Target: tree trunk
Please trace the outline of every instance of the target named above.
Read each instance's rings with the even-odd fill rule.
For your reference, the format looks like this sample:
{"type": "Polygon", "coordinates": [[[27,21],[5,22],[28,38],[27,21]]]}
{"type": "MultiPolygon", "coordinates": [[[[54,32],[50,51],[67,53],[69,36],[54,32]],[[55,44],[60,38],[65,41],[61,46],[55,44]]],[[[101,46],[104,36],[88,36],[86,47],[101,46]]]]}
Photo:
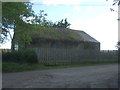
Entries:
{"type": "Polygon", "coordinates": [[[14,49],[15,45],[15,35],[14,33],[11,43],[11,50],[14,51],[15,51],[15,47],[14,49]]]}
{"type": "Polygon", "coordinates": [[[11,50],[14,51],[15,51],[15,23],[14,25],[14,31],[13,38],[11,38],[11,50]]]}

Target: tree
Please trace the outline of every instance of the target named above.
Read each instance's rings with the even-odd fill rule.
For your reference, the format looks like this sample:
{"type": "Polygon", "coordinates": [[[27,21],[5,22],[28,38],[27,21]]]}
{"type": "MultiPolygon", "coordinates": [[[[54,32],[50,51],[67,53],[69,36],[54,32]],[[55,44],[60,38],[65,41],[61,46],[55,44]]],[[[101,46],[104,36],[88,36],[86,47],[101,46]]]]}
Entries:
{"type": "MultiPolygon", "coordinates": [[[[113,0],[113,5],[112,3],[113,6],[116,5],[120,6],[120,1],[118,0],[113,0]]],[[[117,11],[112,8],[110,8],[110,11],[117,12],[117,11]]],[[[107,1],[109,0],[105,0],[107,1]]],[[[119,20],[119,19],[118,18],[118,20],[119,20]]]]}
{"type": "Polygon", "coordinates": [[[39,14],[37,15],[35,15],[33,10],[32,9],[32,3],[28,2],[27,3],[23,2],[3,2],[2,5],[2,32],[0,36],[0,40],[2,43],[7,40],[9,34],[10,37],[12,42],[11,41],[12,46],[11,47],[13,51],[14,49],[14,47],[17,43],[21,48],[25,48],[26,45],[30,43],[32,39],[31,40],[32,32],[34,32],[35,27],[39,26],[46,27],[52,27],[56,26],[57,27],[62,27],[67,28],[71,25],[67,22],[67,19],[63,20],[63,19],[56,24],[51,21],[50,21],[46,19],[47,13],[44,12],[44,10],[40,10],[39,14]],[[14,33],[13,38],[10,31],[10,30],[12,29],[14,33]],[[30,19],[31,18],[33,19],[30,19]]]}
{"type": "MultiPolygon", "coordinates": [[[[118,63],[120,63],[120,39],[117,43],[118,53],[118,63]]],[[[119,8],[120,5],[120,1],[118,0],[113,0],[113,5],[118,5],[119,8]]],[[[111,9],[111,11],[116,11],[113,9],[111,9]]],[[[116,19],[119,21],[120,21],[120,18],[116,19]]],[[[118,83],[118,85],[119,87],[120,83],[118,83]]]]}
{"type": "Polygon", "coordinates": [[[48,17],[47,13],[44,12],[44,10],[40,10],[38,14],[39,15],[34,15],[33,19],[30,21],[31,23],[36,25],[37,26],[51,27],[53,27],[54,23],[53,22],[46,19],[47,15],[48,17]]]}
{"type": "Polygon", "coordinates": [[[72,24],[68,23],[67,18],[64,19],[66,20],[62,19],[62,20],[57,22],[57,24],[54,24],[53,27],[58,27],[69,28],[69,26],[72,24]]]}
{"type": "Polygon", "coordinates": [[[34,15],[33,19],[30,21],[31,23],[36,25],[37,26],[51,27],[59,27],[68,28],[70,25],[70,23],[68,23],[67,18],[63,19],[62,20],[57,22],[58,23],[55,23],[46,19],[47,13],[44,12],[44,10],[39,10],[41,11],[37,14],[39,15],[34,15]]]}
{"type": "MultiPolygon", "coordinates": [[[[113,6],[116,5],[120,6],[120,1],[118,0],[113,0],[113,5],[112,3],[113,6]]],[[[120,51],[120,41],[118,41],[117,43],[117,47],[119,48],[120,51]]],[[[112,8],[110,8],[111,11],[116,11],[112,8]]],[[[120,18],[116,19],[119,21],[120,21],[120,18]]],[[[107,1],[109,0],[105,0],[107,1]]]]}
{"type": "Polygon", "coordinates": [[[114,3],[112,4],[115,5],[117,4],[119,6],[120,5],[120,1],[118,0],[113,0],[114,3]]]}
{"type": "Polygon", "coordinates": [[[44,26],[44,24],[42,23],[46,22],[46,19],[47,13],[44,13],[44,10],[39,10],[41,11],[37,14],[39,15],[34,15],[33,19],[32,19],[31,23],[34,24],[42,26],[44,26]]]}
{"type": "MultiPolygon", "coordinates": [[[[18,29],[15,29],[19,26],[22,26],[20,27],[25,28],[21,25],[24,25],[22,24],[26,22],[24,21],[28,21],[26,19],[31,16],[33,16],[32,5],[30,2],[25,3],[27,2],[3,2],[2,5],[2,32],[0,36],[1,38],[0,42],[1,40],[2,44],[6,39],[8,35],[9,34],[11,38],[12,42],[12,48],[15,44],[15,41],[14,40],[18,29]],[[11,34],[10,32],[10,29],[13,29],[14,30],[14,34],[13,39],[11,34]]],[[[21,32],[20,32],[18,33],[23,33],[21,32]]]]}
{"type": "MultiPolygon", "coordinates": [[[[113,0],[113,5],[117,5],[116,4],[119,6],[120,5],[120,1],[118,0],[113,0]]],[[[109,0],[105,0],[107,1],[109,0]]]]}

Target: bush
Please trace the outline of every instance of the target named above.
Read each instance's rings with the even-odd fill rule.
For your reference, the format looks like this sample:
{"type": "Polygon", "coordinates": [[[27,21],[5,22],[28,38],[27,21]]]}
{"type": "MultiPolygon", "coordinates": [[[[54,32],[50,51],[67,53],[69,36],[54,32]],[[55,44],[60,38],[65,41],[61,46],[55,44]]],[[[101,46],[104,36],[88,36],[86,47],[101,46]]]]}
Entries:
{"type": "Polygon", "coordinates": [[[13,52],[6,52],[8,53],[5,52],[3,53],[2,54],[2,60],[5,61],[9,62],[10,61],[14,61],[15,62],[17,58],[18,61],[17,56],[18,58],[17,53],[13,52]]]}
{"type": "Polygon", "coordinates": [[[23,63],[37,63],[38,62],[36,53],[32,50],[30,49],[24,49],[26,50],[17,51],[4,53],[2,54],[2,58],[3,62],[6,61],[6,62],[10,62],[23,63]]]}
{"type": "Polygon", "coordinates": [[[23,62],[32,63],[37,63],[38,62],[36,53],[34,51],[30,49],[27,49],[19,52],[21,52],[21,57],[23,62]]]}

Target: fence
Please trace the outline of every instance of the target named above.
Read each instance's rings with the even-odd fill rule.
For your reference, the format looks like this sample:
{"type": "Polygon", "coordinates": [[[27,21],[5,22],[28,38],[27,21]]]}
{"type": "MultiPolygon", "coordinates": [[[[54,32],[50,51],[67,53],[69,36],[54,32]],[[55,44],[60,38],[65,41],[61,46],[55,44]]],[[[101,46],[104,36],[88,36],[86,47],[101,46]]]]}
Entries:
{"type": "Polygon", "coordinates": [[[47,64],[67,64],[74,63],[78,63],[93,62],[91,63],[96,62],[110,62],[117,61],[117,51],[103,51],[87,50],[72,49],[58,48],[34,48],[36,53],[37,53],[38,59],[40,63],[47,64]]]}

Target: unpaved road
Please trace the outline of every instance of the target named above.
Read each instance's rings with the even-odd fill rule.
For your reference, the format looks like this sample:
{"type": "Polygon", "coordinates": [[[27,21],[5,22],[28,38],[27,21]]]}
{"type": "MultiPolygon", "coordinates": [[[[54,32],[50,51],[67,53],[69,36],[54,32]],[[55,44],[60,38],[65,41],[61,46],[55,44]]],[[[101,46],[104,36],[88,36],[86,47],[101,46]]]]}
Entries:
{"type": "Polygon", "coordinates": [[[3,77],[2,75],[3,81],[3,88],[117,88],[118,86],[118,64],[112,64],[108,65],[104,65],[88,66],[76,67],[72,68],[58,69],[49,70],[37,71],[21,72],[15,73],[3,73],[3,77]]]}

